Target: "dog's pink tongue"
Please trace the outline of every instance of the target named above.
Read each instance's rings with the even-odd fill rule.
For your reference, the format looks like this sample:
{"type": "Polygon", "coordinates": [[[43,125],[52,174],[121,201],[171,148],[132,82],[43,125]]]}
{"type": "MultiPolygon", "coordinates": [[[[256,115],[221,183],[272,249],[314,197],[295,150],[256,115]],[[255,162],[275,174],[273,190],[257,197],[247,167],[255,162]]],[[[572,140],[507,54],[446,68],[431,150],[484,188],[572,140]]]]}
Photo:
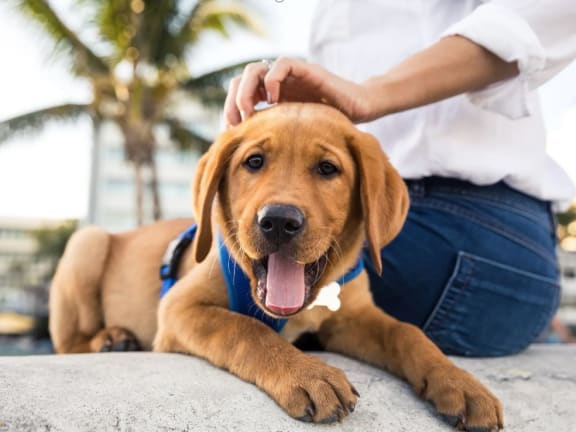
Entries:
{"type": "Polygon", "coordinates": [[[279,253],[274,253],[269,256],[268,261],[266,307],[271,311],[279,315],[288,315],[297,311],[302,308],[305,297],[305,289],[304,264],[300,264],[293,260],[279,253]]]}

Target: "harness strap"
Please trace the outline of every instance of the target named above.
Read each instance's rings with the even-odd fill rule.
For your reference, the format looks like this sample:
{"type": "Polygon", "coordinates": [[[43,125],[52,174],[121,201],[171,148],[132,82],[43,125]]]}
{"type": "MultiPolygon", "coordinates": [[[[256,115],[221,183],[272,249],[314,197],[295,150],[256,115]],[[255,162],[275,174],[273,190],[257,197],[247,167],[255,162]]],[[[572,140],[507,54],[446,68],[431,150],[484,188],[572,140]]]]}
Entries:
{"type": "Polygon", "coordinates": [[[160,270],[160,276],[162,283],[160,294],[160,299],[164,296],[176,282],[178,278],[178,272],[182,256],[193,240],[196,234],[197,229],[197,225],[194,224],[185,231],[176,239],[170,242],[162,260],[162,264],[160,270]]]}
{"type": "Polygon", "coordinates": [[[225,246],[222,238],[219,234],[218,239],[218,246],[220,263],[226,282],[228,294],[230,310],[246,315],[251,316],[261,321],[279,333],[285,326],[287,319],[277,319],[268,315],[259,307],[255,303],[251,294],[251,288],[249,279],[229,253],[228,249],[225,246]]]}

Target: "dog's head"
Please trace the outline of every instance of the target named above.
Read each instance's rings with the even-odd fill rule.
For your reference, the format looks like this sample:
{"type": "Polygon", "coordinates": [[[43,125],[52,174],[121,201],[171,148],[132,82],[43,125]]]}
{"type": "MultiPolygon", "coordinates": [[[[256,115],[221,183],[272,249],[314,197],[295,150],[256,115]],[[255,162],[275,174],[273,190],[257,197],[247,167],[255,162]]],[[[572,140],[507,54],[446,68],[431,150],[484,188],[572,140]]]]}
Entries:
{"type": "Polygon", "coordinates": [[[265,311],[274,316],[287,316],[298,312],[314,300],[321,286],[342,276],[357,261],[364,239],[368,241],[372,261],[378,271],[382,271],[380,249],[396,236],[404,222],[408,205],[408,197],[404,183],[387,159],[375,138],[359,131],[340,111],[323,105],[287,103],[260,112],[238,126],[222,134],[200,161],[194,180],[194,204],[198,225],[198,231],[194,252],[197,261],[203,261],[212,246],[212,205],[215,200],[217,226],[230,252],[251,280],[254,300],[265,311]]]}

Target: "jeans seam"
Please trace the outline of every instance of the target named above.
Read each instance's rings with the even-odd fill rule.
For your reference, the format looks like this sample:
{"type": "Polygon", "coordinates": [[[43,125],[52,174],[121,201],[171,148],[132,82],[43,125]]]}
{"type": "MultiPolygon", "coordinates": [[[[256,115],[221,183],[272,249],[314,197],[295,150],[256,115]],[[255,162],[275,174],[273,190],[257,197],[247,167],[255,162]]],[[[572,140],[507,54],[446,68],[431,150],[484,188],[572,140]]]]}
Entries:
{"type": "MultiPolygon", "coordinates": [[[[532,212],[519,206],[512,200],[501,199],[495,196],[488,197],[483,194],[479,194],[474,192],[468,192],[465,194],[461,194],[463,199],[471,198],[504,210],[513,211],[517,214],[521,215],[535,222],[541,222],[541,219],[537,218],[532,212]]],[[[447,193],[446,191],[436,191],[433,195],[448,198],[453,198],[454,194],[447,193]]]]}
{"type": "Polygon", "coordinates": [[[543,248],[541,248],[536,244],[520,236],[511,233],[503,227],[491,222],[487,222],[476,216],[470,212],[459,208],[453,204],[439,203],[435,202],[427,198],[426,202],[417,202],[413,201],[411,205],[415,208],[418,207],[425,207],[432,208],[447,212],[455,215],[464,217],[475,223],[500,234],[501,235],[525,247],[538,255],[550,263],[556,265],[555,260],[549,257],[549,253],[543,248]]]}
{"type": "Polygon", "coordinates": [[[503,264],[499,262],[492,260],[476,255],[464,251],[460,251],[459,254],[472,260],[485,263],[502,269],[506,270],[534,279],[539,280],[546,283],[554,285],[558,288],[558,280],[555,278],[541,275],[523,270],[510,265],[503,264]]]}
{"type": "MultiPolygon", "coordinates": [[[[450,287],[453,287],[453,284],[460,274],[462,263],[463,252],[458,252],[456,264],[452,273],[445,285],[443,291],[430,315],[422,328],[423,331],[434,331],[432,324],[434,320],[442,311],[446,309],[446,305],[445,301],[450,287]]],[[[464,291],[466,290],[470,283],[471,277],[474,272],[474,262],[471,261],[472,265],[469,271],[464,273],[465,277],[461,288],[458,288],[458,297],[461,297],[464,291]]]]}

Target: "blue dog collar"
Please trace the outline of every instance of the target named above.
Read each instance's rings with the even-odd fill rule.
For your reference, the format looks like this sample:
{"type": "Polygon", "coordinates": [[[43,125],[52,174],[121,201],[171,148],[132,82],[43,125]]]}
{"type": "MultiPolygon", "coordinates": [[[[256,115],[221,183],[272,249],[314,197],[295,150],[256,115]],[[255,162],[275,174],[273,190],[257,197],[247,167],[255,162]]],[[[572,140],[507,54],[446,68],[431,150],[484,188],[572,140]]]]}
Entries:
{"type": "MultiPolygon", "coordinates": [[[[219,260],[226,284],[229,301],[229,309],[235,312],[255,318],[264,323],[276,331],[281,332],[288,319],[277,319],[269,316],[257,306],[253,300],[251,293],[250,280],[229,253],[222,238],[219,234],[218,239],[219,260]]],[[[161,299],[168,292],[178,279],[178,270],[182,256],[193,240],[198,226],[194,224],[177,238],[170,243],[164,256],[160,272],[162,283],[160,295],[161,299]]],[[[343,276],[337,280],[338,284],[342,285],[356,278],[364,268],[364,260],[360,257],[355,266],[343,276]]]]}
{"type": "Polygon", "coordinates": [[[359,276],[360,274],[364,269],[364,261],[362,257],[360,256],[354,267],[353,267],[344,275],[336,281],[339,285],[343,285],[359,276]]]}

